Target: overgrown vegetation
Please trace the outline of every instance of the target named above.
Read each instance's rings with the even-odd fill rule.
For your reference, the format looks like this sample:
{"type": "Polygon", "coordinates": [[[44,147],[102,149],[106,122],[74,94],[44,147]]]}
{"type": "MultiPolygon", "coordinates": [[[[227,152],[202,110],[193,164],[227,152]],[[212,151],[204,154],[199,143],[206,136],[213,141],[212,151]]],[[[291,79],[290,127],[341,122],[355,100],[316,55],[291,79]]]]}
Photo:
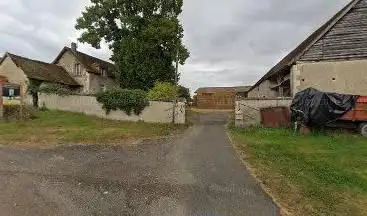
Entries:
{"type": "Polygon", "coordinates": [[[249,130],[231,129],[231,133],[239,150],[243,153],[242,157],[254,168],[254,172],[283,206],[293,215],[301,216],[322,215],[367,215],[367,139],[355,134],[341,133],[325,134],[321,133],[304,136],[294,136],[291,131],[283,129],[266,129],[254,128],[249,130]]]}
{"type": "Polygon", "coordinates": [[[55,94],[60,96],[64,96],[76,94],[76,91],[65,85],[58,84],[54,83],[47,83],[47,84],[40,80],[34,79],[29,79],[27,89],[28,93],[31,95],[33,102],[33,106],[37,108],[39,107],[39,93],[51,94],[55,94]]]}
{"type": "Polygon", "coordinates": [[[179,90],[178,86],[175,85],[171,83],[163,82],[157,82],[154,87],[148,92],[148,99],[154,101],[161,101],[170,102],[177,99],[178,97],[178,90],[179,90]]]}
{"type": "Polygon", "coordinates": [[[97,101],[102,104],[103,109],[104,109],[108,115],[112,110],[116,111],[117,109],[124,111],[127,115],[131,115],[133,111],[135,115],[140,115],[145,108],[150,105],[148,100],[146,92],[141,90],[119,89],[112,89],[101,93],[97,95],[97,101]]]}
{"type": "Polygon", "coordinates": [[[23,106],[16,104],[12,104],[14,105],[4,105],[3,108],[3,116],[5,121],[22,120],[32,119],[36,118],[37,113],[37,109],[33,108],[35,107],[27,106],[23,106]]]}
{"type": "Polygon", "coordinates": [[[48,148],[56,145],[83,144],[93,144],[110,145],[131,144],[141,139],[146,139],[162,137],[177,133],[185,129],[185,125],[155,124],[139,122],[136,123],[115,121],[86,116],[82,114],[57,111],[36,112],[36,118],[25,121],[13,121],[0,123],[0,145],[19,147],[44,147],[48,148]]]}
{"type": "Polygon", "coordinates": [[[30,95],[31,95],[33,104],[34,107],[38,108],[38,95],[42,81],[35,79],[29,79],[28,82],[27,90],[30,95]]]}
{"type": "Polygon", "coordinates": [[[180,64],[184,64],[189,55],[189,53],[182,41],[184,35],[182,26],[179,20],[179,16],[182,12],[183,0],[168,1],[164,0],[142,0],[138,1],[124,0],[92,0],[83,12],[81,17],[77,19],[76,29],[83,31],[78,41],[87,43],[98,49],[102,41],[106,42],[113,53],[112,60],[118,67],[118,77],[122,88],[150,90],[157,81],[174,83],[176,75],[173,62],[178,60],[180,64]]]}
{"type": "Polygon", "coordinates": [[[192,101],[190,93],[190,89],[180,85],[179,88],[178,92],[178,96],[180,99],[183,98],[188,102],[191,102],[192,101]]]}
{"type": "Polygon", "coordinates": [[[67,86],[59,84],[51,84],[51,83],[46,85],[42,85],[39,87],[39,91],[40,93],[51,94],[55,94],[61,96],[66,96],[76,94],[76,91],[67,86]]]}

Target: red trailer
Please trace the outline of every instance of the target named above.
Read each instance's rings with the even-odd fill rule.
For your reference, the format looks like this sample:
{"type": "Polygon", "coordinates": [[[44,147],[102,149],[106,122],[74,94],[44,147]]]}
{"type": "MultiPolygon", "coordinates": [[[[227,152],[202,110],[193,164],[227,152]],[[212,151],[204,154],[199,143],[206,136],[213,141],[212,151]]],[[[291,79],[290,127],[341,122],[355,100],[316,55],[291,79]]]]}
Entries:
{"type": "Polygon", "coordinates": [[[341,119],[342,120],[357,123],[359,126],[360,131],[363,135],[367,136],[367,96],[360,96],[358,99],[356,104],[354,108],[343,116],[341,119]]]}

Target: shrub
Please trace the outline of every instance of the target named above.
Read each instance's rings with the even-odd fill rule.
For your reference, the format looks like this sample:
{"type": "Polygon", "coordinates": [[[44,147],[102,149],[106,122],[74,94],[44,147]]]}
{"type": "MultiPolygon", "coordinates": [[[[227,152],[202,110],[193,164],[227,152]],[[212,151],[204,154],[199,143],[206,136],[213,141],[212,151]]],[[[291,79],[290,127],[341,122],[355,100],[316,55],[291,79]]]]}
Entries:
{"type": "Polygon", "coordinates": [[[33,119],[37,118],[37,109],[31,106],[12,105],[4,105],[3,108],[3,115],[5,120],[20,120],[33,119]]]}
{"type": "Polygon", "coordinates": [[[178,89],[178,95],[181,100],[183,98],[187,101],[185,102],[190,102],[192,101],[190,93],[190,89],[183,86],[179,86],[178,89]]]}
{"type": "Polygon", "coordinates": [[[49,110],[46,106],[44,102],[42,105],[43,106],[39,108],[39,111],[44,112],[50,111],[49,110]]]}
{"type": "Polygon", "coordinates": [[[119,109],[123,111],[128,115],[131,115],[132,111],[137,115],[140,115],[145,108],[150,105],[145,92],[141,90],[119,89],[114,89],[101,93],[97,94],[97,101],[103,105],[102,107],[108,115],[112,110],[117,110],[119,109]]]}
{"type": "Polygon", "coordinates": [[[61,96],[66,96],[75,94],[75,91],[69,87],[64,85],[58,84],[47,84],[45,85],[41,85],[39,88],[39,92],[47,94],[55,94],[61,96]]]}
{"type": "Polygon", "coordinates": [[[164,101],[169,102],[167,101],[172,101],[178,98],[178,90],[179,90],[178,86],[171,84],[173,83],[161,82],[157,82],[153,88],[148,92],[148,98],[149,100],[158,101],[164,101]]]}

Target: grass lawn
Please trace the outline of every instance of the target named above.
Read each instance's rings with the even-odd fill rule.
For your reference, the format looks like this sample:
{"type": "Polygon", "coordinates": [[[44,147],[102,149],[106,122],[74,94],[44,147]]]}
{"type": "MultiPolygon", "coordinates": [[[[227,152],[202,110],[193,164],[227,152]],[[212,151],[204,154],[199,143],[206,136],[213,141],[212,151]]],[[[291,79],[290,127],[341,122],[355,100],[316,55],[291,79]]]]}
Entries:
{"type": "Polygon", "coordinates": [[[152,124],[140,122],[136,123],[114,121],[90,117],[82,114],[57,111],[47,111],[37,113],[37,118],[32,120],[7,122],[0,123],[0,144],[6,146],[51,147],[56,145],[69,144],[115,144],[130,143],[141,139],[152,138],[156,138],[170,135],[183,130],[185,126],[162,124],[152,124]]]}
{"type": "Polygon", "coordinates": [[[255,128],[247,130],[231,128],[230,133],[243,158],[250,166],[257,177],[265,186],[276,200],[292,215],[300,216],[319,215],[346,215],[350,216],[367,215],[367,138],[358,135],[341,133],[332,135],[320,134],[314,134],[306,136],[294,136],[290,130],[280,129],[264,129],[255,128]]]}

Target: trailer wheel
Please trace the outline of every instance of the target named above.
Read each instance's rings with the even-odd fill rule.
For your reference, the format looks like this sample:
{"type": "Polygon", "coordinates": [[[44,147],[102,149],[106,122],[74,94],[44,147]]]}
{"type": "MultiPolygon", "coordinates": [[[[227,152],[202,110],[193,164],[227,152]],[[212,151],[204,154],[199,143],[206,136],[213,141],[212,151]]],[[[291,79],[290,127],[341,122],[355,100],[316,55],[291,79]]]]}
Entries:
{"type": "Polygon", "coordinates": [[[361,123],[360,127],[360,131],[362,135],[367,137],[367,122],[363,122],[365,123],[361,123]]]}

